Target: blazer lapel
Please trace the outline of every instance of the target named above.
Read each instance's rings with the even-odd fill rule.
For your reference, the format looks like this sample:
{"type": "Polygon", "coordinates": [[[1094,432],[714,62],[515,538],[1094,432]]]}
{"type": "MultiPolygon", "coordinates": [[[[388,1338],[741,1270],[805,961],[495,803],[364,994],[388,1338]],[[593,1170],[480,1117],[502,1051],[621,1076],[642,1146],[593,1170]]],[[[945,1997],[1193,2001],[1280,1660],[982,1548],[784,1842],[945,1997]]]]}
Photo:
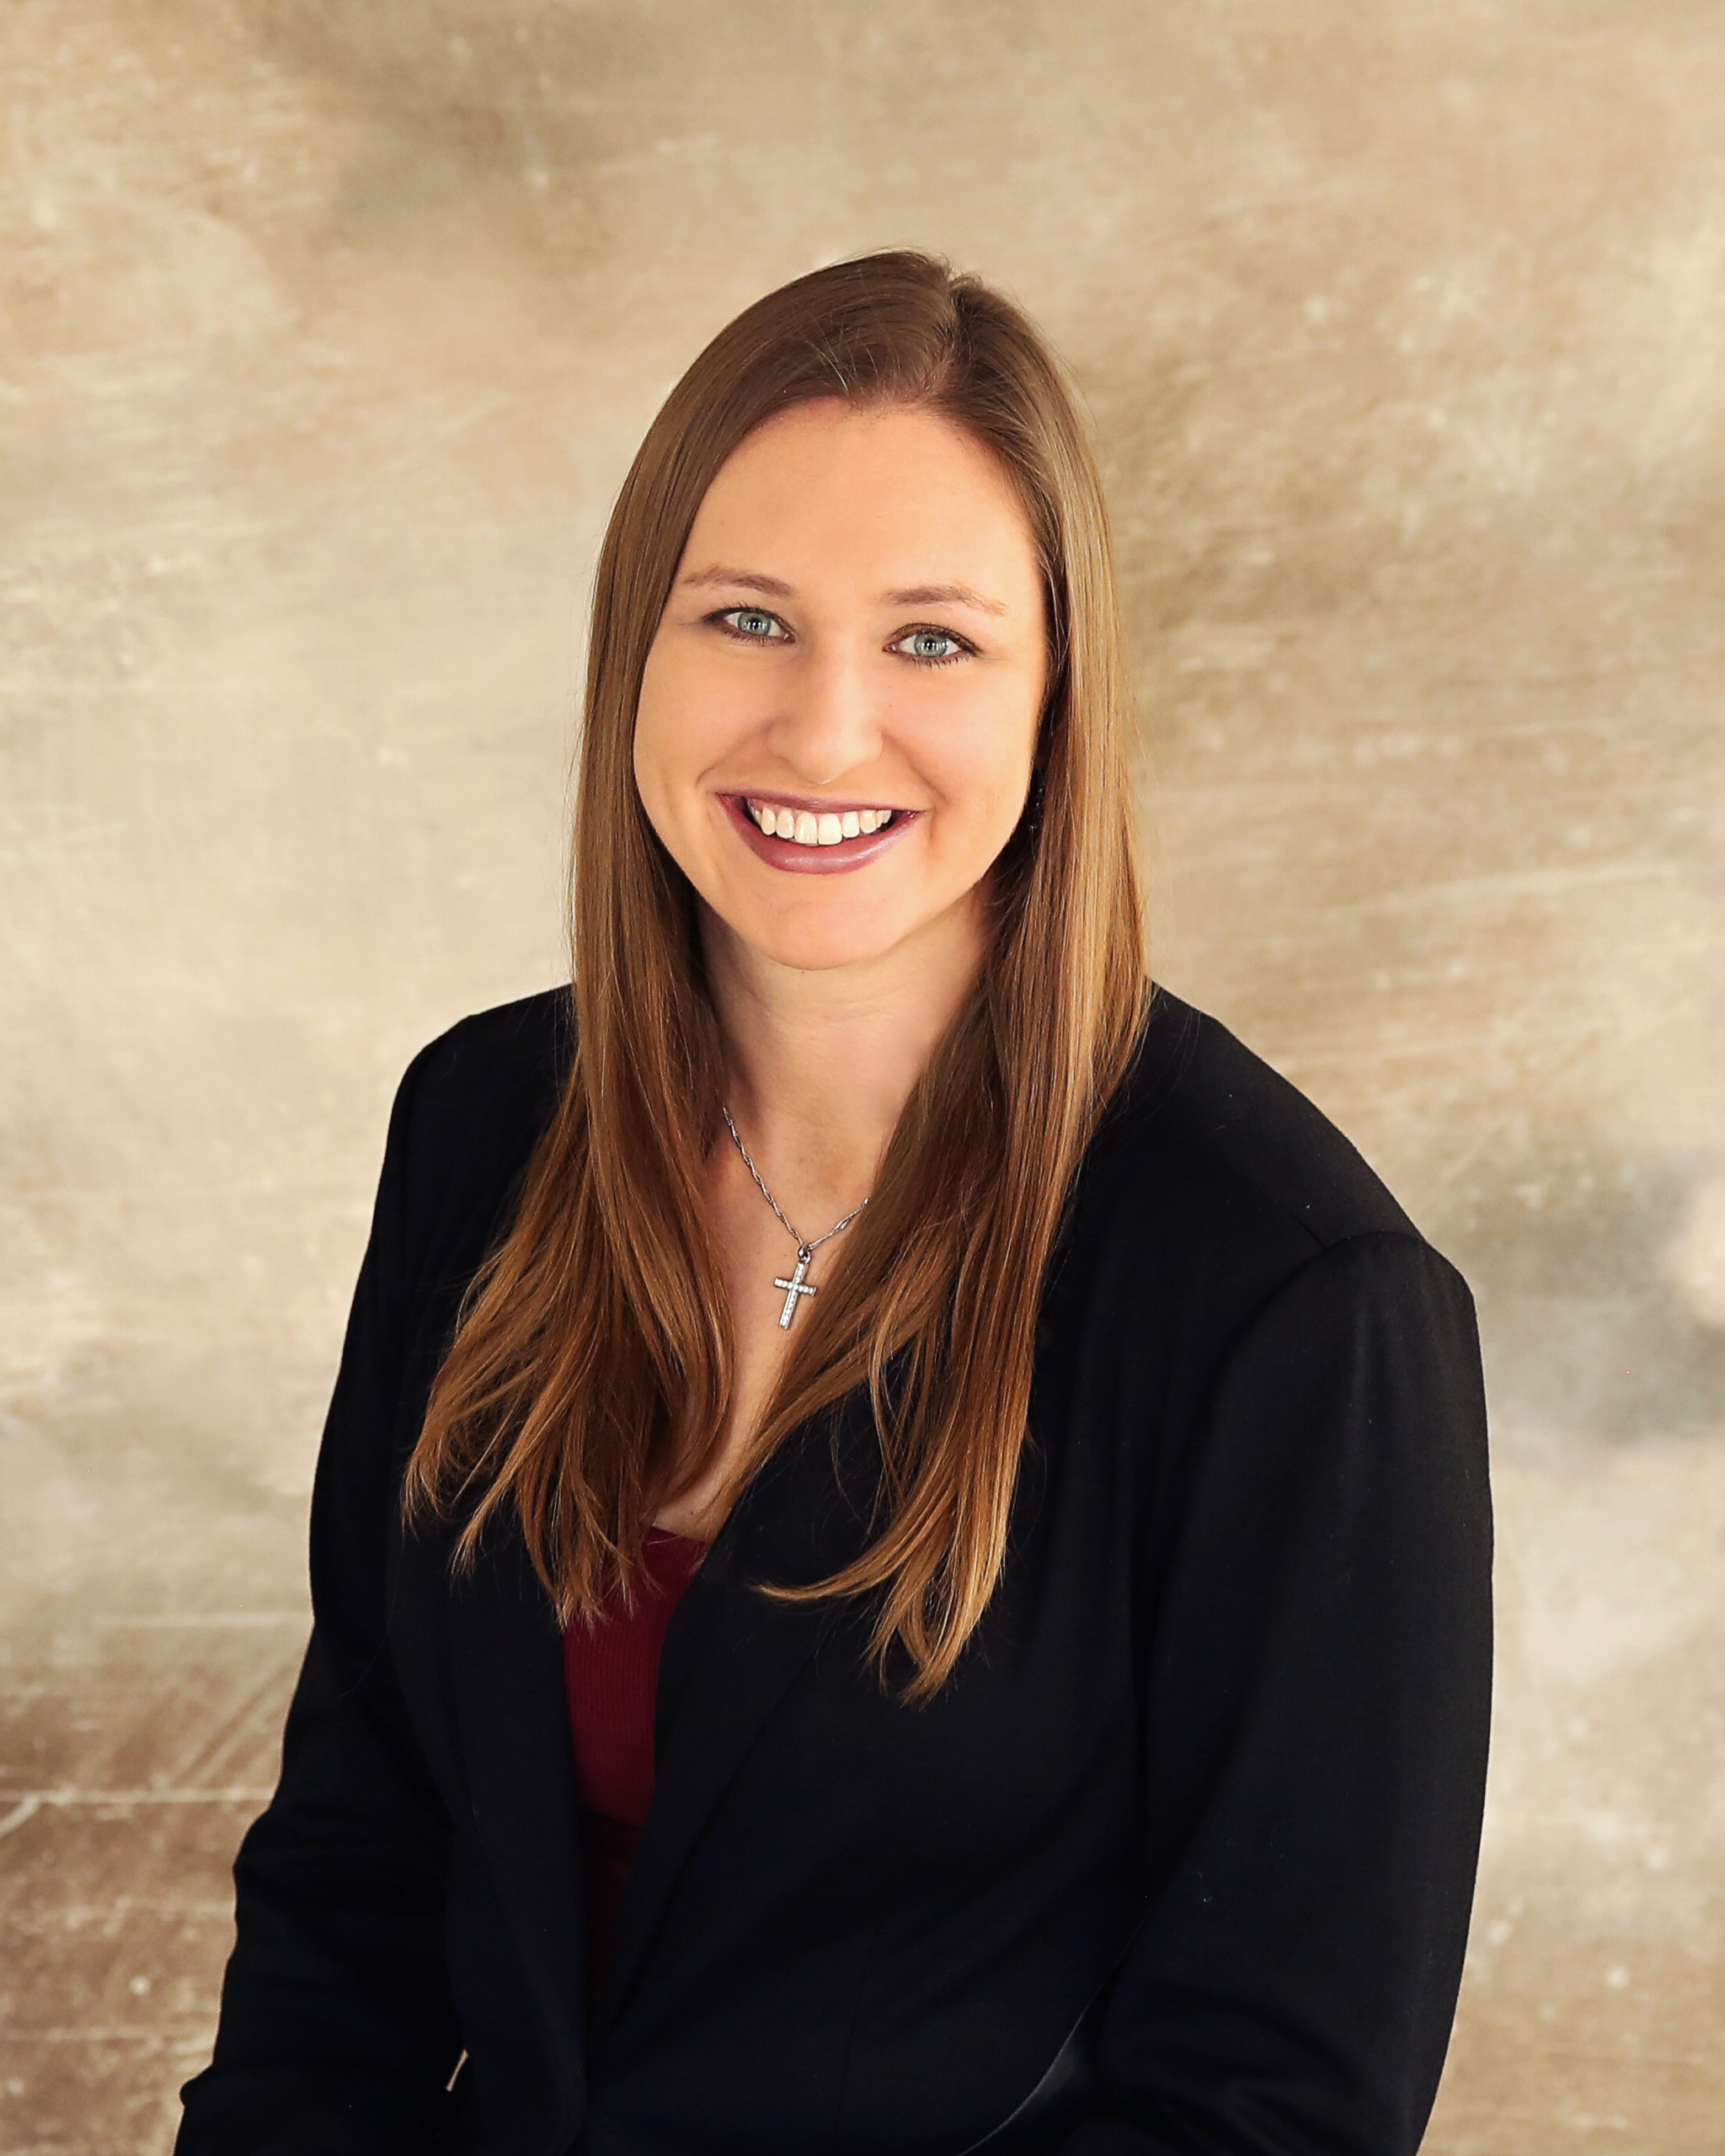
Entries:
{"type": "Polygon", "coordinates": [[[478,1835],[514,1940],[543,2013],[546,2049],[571,2122],[579,2111],[584,2070],[584,1917],[574,1757],[569,1727],[561,1636],[553,1609],[517,1534],[504,1531],[471,1574],[455,1577],[450,1586],[451,1664],[467,1778],[478,1835]]]}
{"type": "Polygon", "coordinates": [[[873,1418],[865,1390],[838,1404],[832,1423],[820,1417],[790,1438],[736,1505],[673,1614],[662,1656],[656,1706],[654,1794],[620,1908],[610,1978],[595,2036],[601,2043],[624,2005],[683,1865],[706,1822],[772,1712],[847,1604],[777,1604],[751,1591],[751,1580],[804,1585],[835,1572],[859,1553],[868,1537],[868,1508],[878,1482],[879,1459],[873,1418]]]}

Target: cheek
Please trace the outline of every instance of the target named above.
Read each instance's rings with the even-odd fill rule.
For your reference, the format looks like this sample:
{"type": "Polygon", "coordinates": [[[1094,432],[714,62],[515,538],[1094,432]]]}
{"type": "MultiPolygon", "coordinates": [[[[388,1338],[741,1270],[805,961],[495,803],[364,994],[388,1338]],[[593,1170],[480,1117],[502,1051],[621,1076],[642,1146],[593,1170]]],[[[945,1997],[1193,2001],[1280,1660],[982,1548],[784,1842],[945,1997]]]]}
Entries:
{"type": "Polygon", "coordinates": [[[995,826],[1004,820],[1010,830],[1028,793],[1034,752],[1038,712],[1019,697],[1007,703],[996,694],[980,695],[945,712],[941,724],[926,730],[923,768],[930,782],[959,814],[961,822],[979,842],[995,834],[995,826]]]}
{"type": "Polygon", "coordinates": [[[676,715],[684,704],[674,678],[675,670],[656,647],[648,658],[638,701],[634,734],[634,754],[638,776],[659,770],[675,745],[676,715]]]}
{"type": "Polygon", "coordinates": [[[649,784],[663,791],[693,784],[747,730],[750,717],[745,686],[728,680],[673,644],[654,648],[644,675],[635,727],[635,770],[644,793],[649,784]]]}
{"type": "Polygon", "coordinates": [[[680,796],[695,773],[696,750],[691,717],[700,709],[675,664],[658,655],[649,659],[638,703],[633,743],[633,765],[637,785],[651,816],[660,825],[677,814],[680,796]]]}

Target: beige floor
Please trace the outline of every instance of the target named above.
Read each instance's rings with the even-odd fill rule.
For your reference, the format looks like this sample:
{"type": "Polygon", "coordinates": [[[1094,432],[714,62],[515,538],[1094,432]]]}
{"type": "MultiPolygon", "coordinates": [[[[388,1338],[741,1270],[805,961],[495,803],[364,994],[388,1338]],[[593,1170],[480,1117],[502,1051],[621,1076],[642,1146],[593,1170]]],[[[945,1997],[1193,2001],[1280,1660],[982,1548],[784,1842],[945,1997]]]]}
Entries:
{"type": "Polygon", "coordinates": [[[756,291],[820,259],[879,243],[930,243],[1006,282],[1046,322],[1086,385],[1108,472],[1144,700],[1160,970],[1276,1060],[1348,1128],[1477,1287],[1491,1358],[1502,1524],[1502,1702],[1480,1911],[1452,2067],[1427,2147],[1442,2156],[1712,2156],[1725,2137],[1725,15],[1712,0],[873,0],[868,8],[660,0],[10,0],[0,14],[0,1437],[2,1440],[0,2156],[142,2156],[167,2148],[176,2084],[208,2045],[235,1837],[264,1788],[303,1616],[301,1552],[307,1474],[394,1075],[453,1017],[555,978],[563,773],[586,579],[607,501],[654,402],[708,333],[756,291]]]}

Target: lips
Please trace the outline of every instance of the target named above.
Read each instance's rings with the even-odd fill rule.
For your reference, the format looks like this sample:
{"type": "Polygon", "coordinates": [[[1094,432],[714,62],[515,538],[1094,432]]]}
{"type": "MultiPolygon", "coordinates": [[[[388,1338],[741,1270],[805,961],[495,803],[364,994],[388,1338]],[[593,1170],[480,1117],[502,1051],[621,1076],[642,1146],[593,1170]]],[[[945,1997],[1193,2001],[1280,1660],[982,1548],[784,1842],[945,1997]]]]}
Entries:
{"type": "Polygon", "coordinates": [[[753,852],[769,866],[793,873],[839,874],[868,865],[898,841],[921,817],[922,811],[895,809],[884,827],[826,844],[806,844],[764,833],[750,814],[745,802],[751,798],[812,814],[831,813],[839,804],[785,801],[783,797],[750,797],[739,793],[724,793],[718,797],[734,828],[753,852]]]}

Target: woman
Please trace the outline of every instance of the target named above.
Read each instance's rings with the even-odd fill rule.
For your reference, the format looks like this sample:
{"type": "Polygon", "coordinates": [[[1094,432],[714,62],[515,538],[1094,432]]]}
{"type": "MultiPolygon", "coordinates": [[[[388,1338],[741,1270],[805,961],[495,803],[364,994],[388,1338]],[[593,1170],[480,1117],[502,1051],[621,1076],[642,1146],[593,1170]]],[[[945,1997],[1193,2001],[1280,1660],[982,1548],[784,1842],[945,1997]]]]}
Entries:
{"type": "Polygon", "coordinates": [[[1212,1022],[1146,985],[1131,839],[1124,683],[1101,492],[1070,393],[1037,333],[997,294],[920,254],[887,253],[817,271],[750,307],[697,360],[650,429],[612,516],[597,579],[576,841],[574,986],[467,1020],[419,1055],[403,1083],[318,1473],[312,1539],[315,1630],[287,1726],[280,1787],[238,1860],[238,1926],[213,2064],[187,2088],[184,2156],[458,2150],[601,2156],[1058,2150],[1073,2156],[1402,2156],[1420,2140],[1453,2016],[1477,1851],[1487,1717],[1489,1531],[1477,1342],[1466,1289],[1322,1117],[1212,1022]]]}

